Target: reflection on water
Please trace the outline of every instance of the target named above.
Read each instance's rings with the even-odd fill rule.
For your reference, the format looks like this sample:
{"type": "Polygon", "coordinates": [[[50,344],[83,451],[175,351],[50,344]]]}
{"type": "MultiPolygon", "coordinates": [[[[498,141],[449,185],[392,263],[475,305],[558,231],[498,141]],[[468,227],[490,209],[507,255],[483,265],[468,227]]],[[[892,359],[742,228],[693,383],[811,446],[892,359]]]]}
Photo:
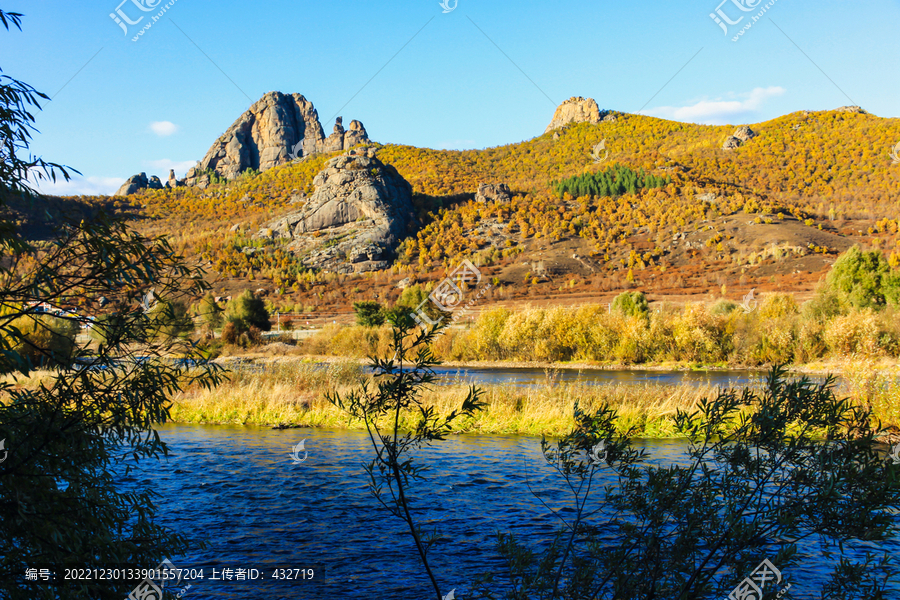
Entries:
{"type": "MultiPolygon", "coordinates": [[[[329,598],[404,599],[431,598],[430,588],[404,524],[386,515],[369,492],[362,463],[373,453],[365,432],[318,430],[274,430],[252,427],[166,425],[159,431],[172,450],[167,463],[148,463],[126,480],[131,485],[159,492],[160,521],[194,538],[209,540],[210,549],[172,560],[178,567],[216,569],[256,568],[270,575],[274,568],[314,569],[313,580],[285,582],[268,578],[252,582],[195,581],[188,595],[196,599],[322,599],[329,598]],[[294,464],[290,449],[303,439],[309,456],[302,464],[294,464]]],[[[412,503],[424,531],[436,528],[442,539],[430,554],[434,570],[446,592],[455,587],[459,597],[478,574],[504,569],[495,550],[495,532],[508,530],[535,542],[546,541],[555,534],[558,523],[542,502],[560,510],[569,500],[540,458],[540,440],[526,436],[457,436],[419,453],[421,463],[429,467],[428,481],[415,485],[412,503]]],[[[683,442],[662,440],[645,442],[654,461],[665,462],[683,457],[683,442]]],[[[798,581],[822,580],[823,574],[816,548],[809,547],[810,558],[791,575],[798,581]]],[[[896,555],[900,547],[895,541],[888,545],[896,555]]]]}

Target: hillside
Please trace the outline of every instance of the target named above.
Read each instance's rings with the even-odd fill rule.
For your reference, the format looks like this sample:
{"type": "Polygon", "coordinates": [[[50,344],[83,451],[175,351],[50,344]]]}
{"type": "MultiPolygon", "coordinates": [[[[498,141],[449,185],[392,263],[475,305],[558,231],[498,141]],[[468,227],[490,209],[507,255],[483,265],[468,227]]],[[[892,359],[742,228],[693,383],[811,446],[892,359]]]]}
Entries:
{"type": "Polygon", "coordinates": [[[446,151],[391,144],[370,144],[381,161],[394,167],[412,186],[421,228],[403,241],[393,268],[383,272],[339,275],[308,270],[284,242],[259,233],[266,224],[302,207],[313,190],[312,181],[328,159],[341,153],[317,154],[257,173],[253,170],[203,188],[146,189],[125,198],[83,197],[76,201],[89,205],[113,205],[116,211],[126,211],[146,233],[167,234],[206,264],[215,280],[214,289],[225,296],[246,287],[267,289],[271,303],[283,310],[347,310],[351,302],[375,298],[383,302],[401,293],[392,283],[407,277],[423,283],[440,281],[445,268],[468,257],[496,284],[489,297],[492,302],[561,302],[604,298],[621,289],[639,288],[654,298],[679,300],[692,296],[725,295],[737,299],[750,288],[810,292],[838,254],[854,244],[882,248],[894,264],[900,263],[900,168],[888,155],[900,139],[900,120],[841,110],[796,113],[749,126],[757,135],[731,150],[722,149],[736,126],[701,126],[614,112],[598,122],[570,123],[525,142],[481,150],[446,151]],[[618,164],[668,180],[667,185],[612,197],[556,195],[553,182],[606,169],[618,164]],[[506,183],[514,193],[510,201],[475,202],[474,197],[480,183],[506,183]],[[602,142],[609,153],[594,158],[591,151],[602,142]]]}

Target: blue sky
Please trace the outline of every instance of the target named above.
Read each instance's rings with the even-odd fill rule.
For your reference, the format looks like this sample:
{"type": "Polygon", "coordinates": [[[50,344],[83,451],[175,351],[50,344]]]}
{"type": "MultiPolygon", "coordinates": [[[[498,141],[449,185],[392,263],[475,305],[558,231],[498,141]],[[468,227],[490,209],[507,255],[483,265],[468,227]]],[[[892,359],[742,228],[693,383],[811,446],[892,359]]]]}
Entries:
{"type": "Polygon", "coordinates": [[[595,98],[601,108],[647,113],[675,120],[710,123],[755,123],[801,109],[822,110],[855,103],[882,117],[900,116],[900,37],[900,0],[776,0],[736,42],[731,39],[768,4],[763,0],[632,0],[628,2],[459,0],[446,14],[438,0],[373,1],[349,0],[270,0],[253,3],[224,0],[177,0],[135,43],[131,38],[171,0],[8,1],[1,8],[25,13],[23,32],[0,33],[0,66],[7,75],[22,79],[54,98],[38,116],[33,151],[44,158],[70,165],[85,174],[68,183],[42,188],[53,193],[111,193],[126,177],[142,171],[165,178],[172,167],[180,177],[251,103],[268,91],[299,92],[313,102],[328,134],[337,115],[363,121],[373,141],[439,148],[482,148],[525,140],[542,134],[557,104],[576,94],[595,98]],[[118,8],[132,21],[145,17],[125,34],[109,15],[118,8]],[[709,15],[718,11],[733,22],[726,34],[709,15]],[[136,5],[155,8],[144,13],[136,5]]]}

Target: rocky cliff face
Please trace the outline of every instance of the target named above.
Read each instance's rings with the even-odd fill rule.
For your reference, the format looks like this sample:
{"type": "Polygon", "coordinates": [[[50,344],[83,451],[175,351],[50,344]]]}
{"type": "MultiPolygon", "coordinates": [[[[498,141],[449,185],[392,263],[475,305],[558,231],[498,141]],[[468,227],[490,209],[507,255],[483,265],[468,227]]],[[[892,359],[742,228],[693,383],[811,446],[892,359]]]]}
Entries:
{"type": "Polygon", "coordinates": [[[314,180],[316,190],[300,211],[289,214],[261,229],[258,235],[263,237],[276,236],[292,239],[288,247],[301,257],[305,265],[338,273],[360,272],[387,268],[399,243],[415,225],[411,186],[392,166],[382,163],[371,149],[359,149],[330,160],[314,180]]]}
{"type": "Polygon", "coordinates": [[[556,110],[550,123],[546,128],[545,133],[564,126],[569,123],[578,123],[582,122],[597,123],[601,120],[602,115],[595,100],[590,98],[576,97],[572,97],[561,104],[556,110]]]}
{"type": "Polygon", "coordinates": [[[185,182],[190,185],[203,185],[203,172],[211,170],[228,179],[232,179],[245,170],[250,168],[263,171],[301,157],[317,153],[344,150],[361,143],[369,142],[364,126],[358,121],[351,122],[349,131],[345,131],[339,116],[333,134],[326,139],[313,104],[299,94],[286,95],[280,92],[269,92],[242,114],[212,146],[196,168],[190,169],[185,182]]]}

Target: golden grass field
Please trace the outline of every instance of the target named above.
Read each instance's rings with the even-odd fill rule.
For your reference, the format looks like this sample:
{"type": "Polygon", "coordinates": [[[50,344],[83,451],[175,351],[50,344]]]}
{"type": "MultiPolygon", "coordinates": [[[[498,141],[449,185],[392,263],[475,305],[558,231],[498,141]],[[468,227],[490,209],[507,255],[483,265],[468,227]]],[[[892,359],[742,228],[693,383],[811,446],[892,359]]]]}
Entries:
{"type": "MultiPolygon", "coordinates": [[[[324,363],[293,357],[257,358],[253,370],[232,370],[227,372],[227,379],[215,388],[189,387],[171,398],[170,421],[178,423],[201,424],[242,424],[251,425],[364,429],[364,424],[353,419],[325,399],[330,390],[345,395],[368,377],[359,361],[340,360],[324,363]]],[[[455,430],[462,433],[539,435],[558,436],[569,432],[574,426],[573,411],[576,400],[585,411],[593,411],[606,402],[618,412],[620,432],[633,427],[637,437],[652,438],[677,437],[673,419],[678,410],[693,410],[701,398],[716,396],[718,388],[712,385],[619,384],[595,385],[584,383],[556,382],[550,370],[545,384],[533,386],[479,385],[486,407],[473,417],[455,422],[455,430]]],[[[841,366],[838,394],[870,407],[884,427],[897,431],[900,427],[900,381],[895,370],[886,370],[875,359],[847,359],[841,366]]],[[[464,383],[451,383],[426,389],[422,396],[425,405],[434,407],[438,415],[447,415],[460,406],[469,389],[464,383]]],[[[51,371],[38,371],[26,379],[6,377],[5,381],[24,388],[48,383],[56,374],[51,371]]],[[[400,424],[408,429],[414,424],[408,419],[400,424]]]]}
{"type": "MultiPolygon", "coordinates": [[[[456,423],[458,432],[560,436],[574,427],[573,410],[576,400],[584,410],[592,411],[607,403],[618,411],[620,431],[634,427],[639,437],[660,438],[676,436],[673,418],[678,409],[693,410],[701,398],[716,396],[718,389],[711,385],[611,384],[555,383],[551,375],[544,385],[523,387],[500,385],[481,385],[486,408],[473,417],[456,423]]],[[[229,381],[211,390],[189,389],[173,398],[172,417],[175,422],[343,428],[364,428],[363,423],[350,420],[346,414],[326,400],[325,395],[330,389],[345,394],[366,378],[360,363],[347,361],[318,364],[295,359],[267,360],[259,372],[236,371],[231,373],[229,381]]],[[[870,407],[885,426],[900,426],[900,385],[894,376],[874,368],[874,362],[866,359],[846,362],[840,393],[870,407]]],[[[433,406],[438,415],[446,415],[460,406],[469,389],[465,384],[451,384],[426,389],[422,397],[426,406],[433,406]]]]}

